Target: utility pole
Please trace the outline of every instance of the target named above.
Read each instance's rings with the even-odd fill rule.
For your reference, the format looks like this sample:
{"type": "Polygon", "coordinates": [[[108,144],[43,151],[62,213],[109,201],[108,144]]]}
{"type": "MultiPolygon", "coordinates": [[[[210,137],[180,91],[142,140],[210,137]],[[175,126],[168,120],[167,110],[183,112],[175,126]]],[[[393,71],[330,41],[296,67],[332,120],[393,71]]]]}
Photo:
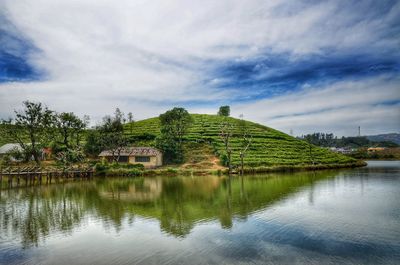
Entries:
{"type": "Polygon", "coordinates": [[[361,128],[362,127],[358,126],[358,137],[361,137],[361,128]]]}

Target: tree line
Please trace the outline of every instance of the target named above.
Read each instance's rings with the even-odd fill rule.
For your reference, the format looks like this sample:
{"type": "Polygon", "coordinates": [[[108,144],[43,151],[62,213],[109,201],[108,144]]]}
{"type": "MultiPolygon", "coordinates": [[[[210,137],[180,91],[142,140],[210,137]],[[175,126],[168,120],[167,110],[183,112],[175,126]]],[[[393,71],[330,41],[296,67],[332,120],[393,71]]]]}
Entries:
{"type": "MultiPolygon", "coordinates": [[[[90,118],[86,115],[81,118],[72,112],[63,112],[59,113],[50,109],[41,103],[24,101],[22,110],[15,112],[15,118],[2,121],[0,136],[5,136],[13,142],[19,144],[21,150],[15,150],[12,155],[19,160],[26,161],[34,160],[40,166],[44,148],[51,148],[53,158],[62,165],[66,166],[84,161],[88,157],[97,157],[102,150],[108,150],[113,162],[120,162],[121,155],[127,146],[134,145],[137,139],[128,136],[123,132],[128,129],[132,135],[134,128],[133,113],[124,114],[118,107],[112,115],[105,115],[99,124],[89,129],[90,118]]],[[[154,146],[163,152],[164,164],[179,164],[184,162],[184,155],[183,146],[185,137],[193,122],[193,118],[185,108],[176,107],[159,115],[160,123],[160,136],[145,140],[152,140],[154,146]]],[[[232,169],[232,154],[231,141],[234,124],[229,120],[230,106],[221,106],[217,114],[224,117],[220,127],[220,136],[225,148],[225,152],[222,156],[222,163],[227,166],[230,173],[232,169]]],[[[245,155],[251,143],[251,136],[247,130],[245,122],[242,118],[239,125],[241,137],[243,141],[243,145],[239,152],[242,172],[245,155]]]]}
{"type": "Polygon", "coordinates": [[[325,133],[317,132],[310,134],[303,135],[298,139],[302,139],[312,144],[323,147],[339,147],[337,148],[348,147],[354,148],[365,147],[377,146],[384,147],[399,147],[396,143],[385,141],[378,142],[369,140],[366,136],[350,137],[344,137],[344,136],[340,138],[336,136],[332,133],[325,133]]]}

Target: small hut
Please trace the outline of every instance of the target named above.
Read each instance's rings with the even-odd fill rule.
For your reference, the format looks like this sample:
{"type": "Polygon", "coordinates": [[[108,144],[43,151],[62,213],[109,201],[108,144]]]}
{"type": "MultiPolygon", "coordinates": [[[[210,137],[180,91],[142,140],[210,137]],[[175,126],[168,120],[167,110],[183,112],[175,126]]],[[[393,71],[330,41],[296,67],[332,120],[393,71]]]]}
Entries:
{"type": "MultiPolygon", "coordinates": [[[[118,162],[133,164],[143,164],[145,168],[152,168],[162,166],[162,152],[157,149],[150,147],[127,147],[123,148],[119,154],[118,162]]],[[[107,160],[112,163],[114,155],[112,151],[108,150],[103,150],[99,155],[99,157],[107,160]]]]}
{"type": "MultiPolygon", "coordinates": [[[[14,143],[9,143],[0,147],[0,159],[8,154],[12,153],[13,152],[22,152],[23,150],[20,144],[14,143]]],[[[12,158],[13,160],[15,159],[13,158],[12,158]]]]}

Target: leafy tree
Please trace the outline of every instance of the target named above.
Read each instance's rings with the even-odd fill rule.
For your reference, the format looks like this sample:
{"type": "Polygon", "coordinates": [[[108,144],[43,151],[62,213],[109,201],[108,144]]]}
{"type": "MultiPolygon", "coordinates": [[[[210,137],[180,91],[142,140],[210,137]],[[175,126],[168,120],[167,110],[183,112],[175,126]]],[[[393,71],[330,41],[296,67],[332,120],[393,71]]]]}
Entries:
{"type": "Polygon", "coordinates": [[[98,130],[94,129],[95,130],[89,130],[87,133],[86,142],[84,148],[85,153],[93,157],[98,155],[102,150],[102,147],[100,138],[100,134],[98,130]]]}
{"type": "Polygon", "coordinates": [[[4,133],[6,133],[8,137],[19,144],[23,150],[26,158],[32,157],[37,164],[40,165],[40,159],[42,152],[42,148],[46,146],[49,142],[54,122],[54,116],[53,111],[50,110],[45,106],[40,103],[36,103],[28,101],[23,102],[24,109],[21,111],[15,111],[16,117],[15,119],[11,119],[7,121],[3,121],[5,130],[4,133]]]}
{"type": "Polygon", "coordinates": [[[113,161],[118,162],[122,151],[127,145],[128,141],[124,134],[123,125],[125,121],[124,114],[117,108],[114,116],[105,116],[103,119],[103,124],[98,127],[99,135],[100,146],[101,146],[103,150],[107,150],[111,153],[113,161]]]}
{"type": "Polygon", "coordinates": [[[127,145],[128,141],[124,134],[123,122],[125,122],[124,115],[121,111],[117,108],[113,116],[108,115],[104,117],[102,123],[92,130],[88,131],[86,139],[85,148],[84,146],[85,153],[91,156],[97,156],[100,152],[104,150],[108,150],[111,154],[113,161],[118,162],[120,155],[122,151],[127,145]]]}
{"type": "Polygon", "coordinates": [[[183,151],[181,146],[179,146],[177,141],[170,137],[166,135],[161,135],[156,138],[156,147],[163,151],[163,161],[165,164],[169,164],[180,163],[183,161],[183,151]]]}
{"type": "Polygon", "coordinates": [[[118,123],[124,124],[126,121],[125,114],[118,108],[116,108],[115,113],[114,120],[120,122],[118,123]]]}
{"type": "Polygon", "coordinates": [[[80,142],[80,136],[84,131],[87,125],[87,123],[79,118],[72,112],[68,113],[64,112],[56,115],[55,124],[58,132],[61,138],[61,144],[66,148],[72,148],[75,146],[79,146],[80,142]]]}
{"type": "Polygon", "coordinates": [[[157,139],[156,144],[159,148],[163,150],[164,154],[164,159],[166,163],[179,163],[183,162],[183,151],[182,146],[183,138],[193,121],[192,118],[185,108],[181,108],[176,107],[164,113],[159,116],[161,124],[161,135],[157,139]]]}
{"type": "Polygon", "coordinates": [[[104,149],[109,151],[111,155],[114,162],[118,162],[120,158],[121,154],[121,153],[126,147],[128,143],[128,142],[125,136],[124,136],[122,132],[108,132],[104,133],[104,132],[100,134],[100,143],[103,148],[104,149]]]}
{"type": "Polygon", "coordinates": [[[229,117],[230,115],[230,106],[226,105],[227,106],[222,106],[219,108],[218,115],[221,116],[229,117]]]}
{"type": "Polygon", "coordinates": [[[164,113],[159,116],[161,124],[161,133],[168,135],[172,138],[178,141],[179,144],[181,144],[184,136],[187,132],[188,129],[193,122],[192,118],[186,109],[176,107],[164,113]]]}

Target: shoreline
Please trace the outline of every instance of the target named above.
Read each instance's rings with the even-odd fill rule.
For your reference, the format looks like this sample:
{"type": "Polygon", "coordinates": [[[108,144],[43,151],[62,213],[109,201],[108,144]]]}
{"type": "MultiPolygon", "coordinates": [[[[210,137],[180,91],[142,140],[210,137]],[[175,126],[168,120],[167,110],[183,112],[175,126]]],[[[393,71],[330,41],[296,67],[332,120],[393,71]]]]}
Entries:
{"type": "MultiPolygon", "coordinates": [[[[186,176],[205,176],[209,175],[228,176],[228,170],[227,168],[215,170],[216,169],[182,169],[169,167],[171,168],[148,169],[140,170],[135,169],[131,172],[129,169],[119,168],[108,169],[108,170],[95,172],[89,179],[100,178],[116,178],[120,177],[124,178],[151,177],[163,176],[167,177],[186,176]]],[[[270,173],[290,173],[312,171],[318,171],[362,167],[367,166],[367,162],[363,161],[355,161],[357,162],[342,164],[328,164],[293,166],[274,166],[268,167],[244,168],[244,176],[249,176],[257,174],[270,173]]],[[[5,178],[0,178],[1,190],[5,189],[8,185],[5,178]]],[[[61,181],[57,180],[55,183],[62,183],[76,180],[76,178],[61,178],[61,181]]],[[[240,176],[239,171],[233,171],[230,176],[240,176]]],[[[43,182],[44,185],[52,184],[50,178],[50,183],[43,182]]],[[[39,184],[38,181],[34,181],[33,185],[39,184]]],[[[26,185],[22,185],[17,187],[22,187],[26,185]]]]}
{"type": "MultiPolygon", "coordinates": [[[[309,171],[322,170],[327,170],[349,168],[354,168],[367,166],[367,163],[364,161],[357,161],[353,163],[339,164],[324,164],[312,165],[290,166],[274,166],[266,167],[244,168],[244,175],[251,175],[261,173],[277,173],[309,171]]],[[[169,168],[163,169],[145,169],[142,176],[158,176],[162,175],[167,176],[191,176],[214,175],[228,175],[228,169],[226,168],[222,170],[208,169],[201,169],[193,170],[189,169],[169,168]]],[[[235,170],[230,175],[240,175],[239,171],[235,170]]]]}

